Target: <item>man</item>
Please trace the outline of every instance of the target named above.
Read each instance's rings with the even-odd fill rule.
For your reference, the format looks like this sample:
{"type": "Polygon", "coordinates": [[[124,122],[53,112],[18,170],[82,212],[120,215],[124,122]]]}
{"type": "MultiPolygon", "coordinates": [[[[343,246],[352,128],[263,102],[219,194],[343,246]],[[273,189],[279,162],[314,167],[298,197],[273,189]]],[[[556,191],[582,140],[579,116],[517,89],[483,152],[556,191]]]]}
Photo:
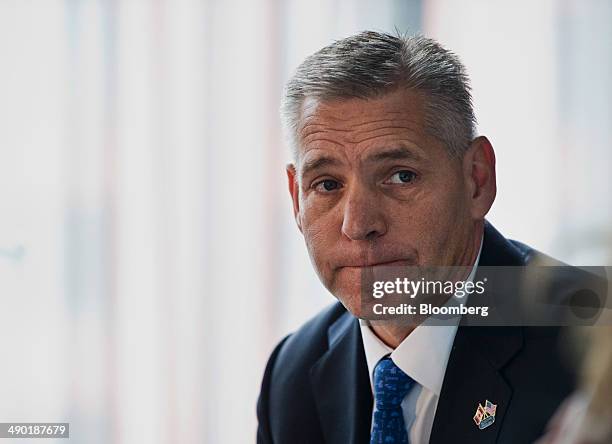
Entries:
{"type": "Polygon", "coordinates": [[[465,266],[472,270],[471,281],[477,266],[523,266],[537,254],[527,246],[507,240],[484,220],[496,196],[495,157],[491,143],[484,137],[475,137],[475,122],[467,76],[459,59],[434,41],[423,37],[397,37],[382,33],[365,32],[334,43],[305,59],[287,85],[282,112],[294,152],[294,163],[286,168],[294,215],[322,284],[339,300],[282,341],[272,353],[265,372],[257,408],[259,443],[528,443],[539,437],[556,406],[573,389],[573,376],[563,369],[555,349],[558,330],[553,328],[436,326],[358,321],[364,317],[361,290],[363,272],[391,266],[465,266]]]}

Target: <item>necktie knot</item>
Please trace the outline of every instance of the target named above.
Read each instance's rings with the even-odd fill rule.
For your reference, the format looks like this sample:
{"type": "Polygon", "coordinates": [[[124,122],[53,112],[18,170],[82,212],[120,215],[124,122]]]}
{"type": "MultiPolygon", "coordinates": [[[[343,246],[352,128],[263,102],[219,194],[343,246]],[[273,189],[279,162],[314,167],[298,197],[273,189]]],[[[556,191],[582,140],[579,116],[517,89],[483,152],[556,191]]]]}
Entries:
{"type": "Polygon", "coordinates": [[[414,381],[399,368],[388,356],[379,361],[374,370],[374,389],[376,408],[378,410],[398,409],[410,389],[414,381]]]}

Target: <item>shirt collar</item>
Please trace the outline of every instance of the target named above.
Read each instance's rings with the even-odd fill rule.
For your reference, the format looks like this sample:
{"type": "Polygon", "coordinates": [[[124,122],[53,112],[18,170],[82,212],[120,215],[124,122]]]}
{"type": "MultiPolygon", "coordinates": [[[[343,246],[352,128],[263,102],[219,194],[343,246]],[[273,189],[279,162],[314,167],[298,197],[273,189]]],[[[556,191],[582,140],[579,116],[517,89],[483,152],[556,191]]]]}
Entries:
{"type": "MultiPolygon", "coordinates": [[[[447,364],[458,327],[457,322],[453,325],[428,325],[427,319],[423,324],[416,327],[394,350],[379,339],[371,329],[368,322],[361,320],[360,326],[370,379],[373,387],[373,371],[379,360],[388,355],[400,369],[416,382],[439,396],[444,378],[447,364]]],[[[479,252],[467,281],[473,281],[482,248],[482,240],[479,252]]]]}
{"type": "Polygon", "coordinates": [[[394,351],[378,338],[367,324],[362,322],[360,325],[371,384],[373,384],[373,370],[380,359],[389,355],[398,367],[419,384],[439,396],[441,389],[448,360],[458,325],[450,326],[431,326],[421,325],[415,328],[399,345],[394,351]]]}

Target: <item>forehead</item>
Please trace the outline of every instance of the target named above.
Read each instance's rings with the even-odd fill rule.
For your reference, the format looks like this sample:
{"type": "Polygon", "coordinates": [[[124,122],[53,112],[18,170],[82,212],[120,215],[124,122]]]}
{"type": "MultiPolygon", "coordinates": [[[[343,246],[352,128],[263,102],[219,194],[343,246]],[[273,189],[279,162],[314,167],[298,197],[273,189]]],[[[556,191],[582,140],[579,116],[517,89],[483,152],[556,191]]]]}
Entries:
{"type": "Polygon", "coordinates": [[[303,101],[300,111],[300,122],[298,126],[298,137],[301,157],[312,149],[330,148],[334,146],[348,148],[355,153],[378,143],[388,143],[396,139],[416,144],[423,143],[426,136],[424,129],[424,98],[422,94],[411,90],[402,89],[372,99],[360,99],[356,98],[346,99],[323,100],[309,96],[303,101]]]}
{"type": "Polygon", "coordinates": [[[317,117],[324,118],[328,117],[345,119],[352,118],[367,118],[369,114],[388,113],[400,113],[403,115],[410,115],[416,118],[422,117],[423,112],[424,98],[422,93],[411,89],[398,89],[386,94],[367,99],[355,98],[322,99],[315,97],[306,97],[302,103],[301,108],[301,116],[302,124],[310,118],[317,117]]]}

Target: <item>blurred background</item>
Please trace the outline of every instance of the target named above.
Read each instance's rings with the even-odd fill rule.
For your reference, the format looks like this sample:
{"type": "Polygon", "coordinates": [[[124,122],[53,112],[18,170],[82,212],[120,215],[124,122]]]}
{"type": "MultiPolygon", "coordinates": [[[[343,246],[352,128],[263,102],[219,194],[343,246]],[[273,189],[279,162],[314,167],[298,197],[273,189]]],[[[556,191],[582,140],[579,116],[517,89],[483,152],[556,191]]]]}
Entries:
{"type": "Polygon", "coordinates": [[[608,265],[612,220],[611,178],[612,154],[612,2],[601,0],[490,1],[396,0],[0,0],[0,351],[0,422],[70,421],[72,443],[246,443],[255,441],[255,405],[266,360],[276,342],[333,300],[316,278],[291,213],[283,169],[290,156],[280,134],[278,107],[283,84],[304,57],[334,40],[365,29],[419,33],[438,39],[462,58],[471,76],[479,132],[488,136],[497,151],[499,191],[490,219],[503,233],[575,265],[608,265]]]}

